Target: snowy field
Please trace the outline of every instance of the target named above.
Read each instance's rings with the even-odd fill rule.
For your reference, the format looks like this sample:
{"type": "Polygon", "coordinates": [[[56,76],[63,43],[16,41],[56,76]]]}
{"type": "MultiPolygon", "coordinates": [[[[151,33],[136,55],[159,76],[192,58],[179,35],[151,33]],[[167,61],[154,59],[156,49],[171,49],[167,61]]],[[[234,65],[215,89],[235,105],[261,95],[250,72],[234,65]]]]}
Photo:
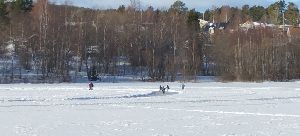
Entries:
{"type": "Polygon", "coordinates": [[[186,83],[186,90],[181,90],[180,83],[138,83],[96,83],[93,91],[88,91],[87,84],[28,84],[0,85],[0,135],[3,136],[300,136],[300,82],[280,83],[218,83],[214,82],[196,83],[186,83]],[[168,85],[172,88],[164,95],[158,92],[159,85],[168,85]]]}

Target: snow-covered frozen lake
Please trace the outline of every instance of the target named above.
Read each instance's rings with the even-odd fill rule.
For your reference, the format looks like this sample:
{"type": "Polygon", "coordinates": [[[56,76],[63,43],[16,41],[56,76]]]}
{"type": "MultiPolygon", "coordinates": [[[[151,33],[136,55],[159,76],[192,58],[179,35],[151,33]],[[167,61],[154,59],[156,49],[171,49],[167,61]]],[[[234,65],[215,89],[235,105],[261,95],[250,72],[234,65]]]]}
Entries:
{"type": "Polygon", "coordinates": [[[278,83],[219,83],[215,82],[195,83],[186,83],[186,90],[181,90],[180,83],[138,83],[96,83],[93,91],[89,91],[86,84],[26,84],[0,85],[0,135],[3,136],[255,136],[300,136],[300,82],[278,83]],[[159,85],[168,85],[172,88],[165,94],[158,93],[159,85]]]}

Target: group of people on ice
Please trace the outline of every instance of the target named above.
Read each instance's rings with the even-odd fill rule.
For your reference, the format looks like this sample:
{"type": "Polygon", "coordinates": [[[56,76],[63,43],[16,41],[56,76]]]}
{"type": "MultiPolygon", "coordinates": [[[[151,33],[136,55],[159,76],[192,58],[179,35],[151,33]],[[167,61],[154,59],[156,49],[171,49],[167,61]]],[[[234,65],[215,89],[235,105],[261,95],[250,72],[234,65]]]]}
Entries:
{"type": "Polygon", "coordinates": [[[166,91],[167,88],[167,92],[170,88],[168,85],[165,87],[160,85],[160,92],[161,90],[164,95],[166,91]]]}
{"type": "MultiPolygon", "coordinates": [[[[167,89],[167,92],[170,88],[168,84],[166,87],[160,85],[160,90],[164,95],[167,89]]],[[[181,86],[182,90],[186,89],[185,88],[185,86],[184,82],[181,86]]]]}
{"type": "MultiPolygon", "coordinates": [[[[169,85],[165,86],[167,87],[163,86],[160,85],[160,90],[164,95],[167,89],[167,92],[170,88],[169,85]]],[[[89,84],[89,90],[93,90],[94,85],[91,81],[89,84]]],[[[182,84],[182,90],[184,90],[185,86],[185,84],[182,84]]]]}

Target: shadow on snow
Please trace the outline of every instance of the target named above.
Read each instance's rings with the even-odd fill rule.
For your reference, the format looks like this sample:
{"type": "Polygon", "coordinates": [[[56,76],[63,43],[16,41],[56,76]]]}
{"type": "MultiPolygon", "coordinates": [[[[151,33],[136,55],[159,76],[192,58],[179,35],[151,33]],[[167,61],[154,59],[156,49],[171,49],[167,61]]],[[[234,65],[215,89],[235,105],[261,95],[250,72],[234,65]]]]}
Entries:
{"type": "Polygon", "coordinates": [[[163,92],[157,91],[153,91],[153,92],[146,94],[140,94],[130,95],[120,96],[116,96],[100,97],[81,97],[69,98],[66,100],[98,100],[113,99],[123,99],[138,98],[142,98],[151,97],[158,96],[173,95],[178,94],[178,92],[165,92],[165,94],[161,93],[163,92]]]}

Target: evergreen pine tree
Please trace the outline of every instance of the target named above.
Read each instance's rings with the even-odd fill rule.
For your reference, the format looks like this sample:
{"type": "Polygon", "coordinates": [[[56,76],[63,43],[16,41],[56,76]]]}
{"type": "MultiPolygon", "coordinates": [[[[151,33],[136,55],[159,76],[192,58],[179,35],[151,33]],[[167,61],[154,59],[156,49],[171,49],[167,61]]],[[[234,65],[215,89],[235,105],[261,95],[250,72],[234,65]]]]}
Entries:
{"type": "Polygon", "coordinates": [[[294,3],[290,2],[288,6],[287,11],[285,13],[285,18],[287,22],[285,23],[296,26],[298,23],[299,10],[298,8],[294,3]]]}
{"type": "Polygon", "coordinates": [[[26,12],[27,11],[31,11],[33,6],[33,0],[15,0],[13,3],[13,9],[17,11],[22,11],[26,12]]]}
{"type": "Polygon", "coordinates": [[[173,5],[172,4],[169,10],[170,11],[174,11],[178,13],[185,13],[189,10],[188,9],[185,5],[185,3],[181,2],[183,1],[178,0],[174,2],[173,5]]]}
{"type": "Polygon", "coordinates": [[[5,17],[7,14],[6,7],[5,0],[0,0],[0,17],[5,17]]]}

